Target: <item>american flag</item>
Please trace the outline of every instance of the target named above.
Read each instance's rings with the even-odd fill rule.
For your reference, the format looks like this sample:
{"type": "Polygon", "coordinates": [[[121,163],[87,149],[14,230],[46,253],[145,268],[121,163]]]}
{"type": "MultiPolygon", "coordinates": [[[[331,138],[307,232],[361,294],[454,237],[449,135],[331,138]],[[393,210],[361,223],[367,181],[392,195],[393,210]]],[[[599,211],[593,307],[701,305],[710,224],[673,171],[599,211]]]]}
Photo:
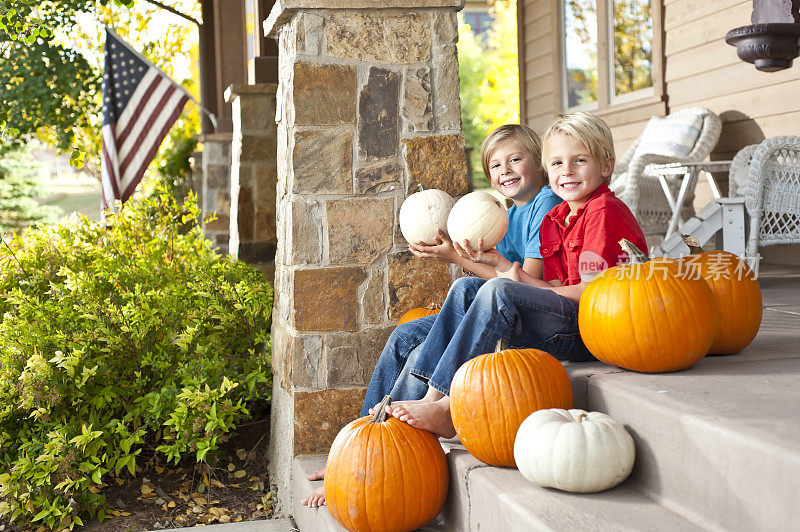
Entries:
{"type": "Polygon", "coordinates": [[[182,111],[185,104],[191,97],[184,88],[177,84],[120,38],[115,32],[106,27],[105,68],[102,86],[103,108],[102,143],[102,208],[113,208],[116,198],[124,202],[130,197],[156,153],[162,141],[182,111]]]}

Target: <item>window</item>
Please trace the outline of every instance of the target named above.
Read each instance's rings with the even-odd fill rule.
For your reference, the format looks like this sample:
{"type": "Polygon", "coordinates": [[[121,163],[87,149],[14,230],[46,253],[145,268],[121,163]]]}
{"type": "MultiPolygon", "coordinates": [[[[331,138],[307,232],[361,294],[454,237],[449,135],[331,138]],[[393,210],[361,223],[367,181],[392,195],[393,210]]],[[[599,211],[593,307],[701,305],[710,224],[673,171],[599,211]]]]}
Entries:
{"type": "Polygon", "coordinates": [[[470,26],[473,33],[478,37],[485,38],[486,34],[492,23],[492,17],[489,13],[487,8],[481,9],[469,8],[465,8],[461,14],[465,23],[470,26]]]}
{"type": "Polygon", "coordinates": [[[562,26],[562,67],[563,106],[567,109],[603,109],[612,106],[638,100],[656,95],[654,81],[661,63],[653,49],[661,46],[654,32],[655,22],[660,21],[660,11],[654,14],[651,0],[561,0],[562,26]]]}

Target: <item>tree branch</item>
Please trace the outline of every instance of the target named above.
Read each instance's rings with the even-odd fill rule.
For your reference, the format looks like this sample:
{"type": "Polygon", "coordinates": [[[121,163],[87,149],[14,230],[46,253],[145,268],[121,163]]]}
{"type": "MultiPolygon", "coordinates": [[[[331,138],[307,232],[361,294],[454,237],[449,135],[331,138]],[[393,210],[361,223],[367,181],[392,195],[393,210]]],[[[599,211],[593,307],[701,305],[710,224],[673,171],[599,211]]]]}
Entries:
{"type": "Polygon", "coordinates": [[[147,2],[157,6],[185,19],[196,24],[199,28],[203,24],[190,16],[183,13],[170,6],[165,5],[160,2],[153,0],[144,0],[147,2]]]}

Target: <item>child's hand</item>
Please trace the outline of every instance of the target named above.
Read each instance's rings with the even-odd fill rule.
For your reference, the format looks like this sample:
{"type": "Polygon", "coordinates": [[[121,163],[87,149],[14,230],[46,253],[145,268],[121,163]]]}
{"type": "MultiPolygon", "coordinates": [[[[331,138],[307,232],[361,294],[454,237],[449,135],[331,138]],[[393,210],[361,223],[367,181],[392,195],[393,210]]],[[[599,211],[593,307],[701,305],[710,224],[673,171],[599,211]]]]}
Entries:
{"type": "Polygon", "coordinates": [[[469,247],[468,243],[465,239],[463,243],[453,242],[453,246],[458,255],[471,261],[477,263],[485,264],[495,268],[502,262],[503,258],[498,251],[494,248],[482,252],[483,244],[483,239],[481,238],[478,242],[478,251],[473,250],[469,247]]]}
{"type": "Polygon", "coordinates": [[[421,258],[439,260],[449,262],[457,262],[458,255],[449,237],[440,229],[438,232],[438,237],[435,245],[427,245],[422,242],[414,243],[409,243],[409,251],[416,256],[421,258]]]}
{"type": "Polygon", "coordinates": [[[514,281],[521,282],[521,265],[517,262],[513,262],[510,268],[504,272],[497,271],[497,277],[510,279],[514,281]]]}

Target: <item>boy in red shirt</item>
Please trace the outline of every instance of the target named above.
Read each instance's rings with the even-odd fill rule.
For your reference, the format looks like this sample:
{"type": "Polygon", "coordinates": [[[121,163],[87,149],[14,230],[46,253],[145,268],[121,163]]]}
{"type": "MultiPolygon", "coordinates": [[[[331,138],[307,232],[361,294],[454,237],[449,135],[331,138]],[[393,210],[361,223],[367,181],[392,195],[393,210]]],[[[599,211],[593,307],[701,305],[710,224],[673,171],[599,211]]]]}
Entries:
{"type": "Polygon", "coordinates": [[[497,340],[504,338],[510,347],[532,347],[542,349],[562,360],[580,361],[594,360],[581,341],[578,329],[578,302],[585,285],[597,273],[620,262],[625,257],[618,243],[621,238],[627,238],[640,249],[647,249],[643,234],[631,211],[607,188],[615,163],[612,134],[604,121],[588,113],[580,112],[556,117],[543,137],[543,165],[548,174],[551,189],[565,201],[547,213],[539,230],[544,274],[542,281],[528,274],[517,263],[511,264],[494,250],[476,254],[464,245],[462,251],[469,260],[493,264],[498,272],[495,279],[461,278],[454,284],[410,373],[427,382],[428,391],[422,400],[394,402],[387,409],[393,416],[416,427],[431,431],[438,436],[451,437],[456,434],[450,417],[449,388],[454,374],[463,363],[481,354],[493,351],[497,340]]]}

